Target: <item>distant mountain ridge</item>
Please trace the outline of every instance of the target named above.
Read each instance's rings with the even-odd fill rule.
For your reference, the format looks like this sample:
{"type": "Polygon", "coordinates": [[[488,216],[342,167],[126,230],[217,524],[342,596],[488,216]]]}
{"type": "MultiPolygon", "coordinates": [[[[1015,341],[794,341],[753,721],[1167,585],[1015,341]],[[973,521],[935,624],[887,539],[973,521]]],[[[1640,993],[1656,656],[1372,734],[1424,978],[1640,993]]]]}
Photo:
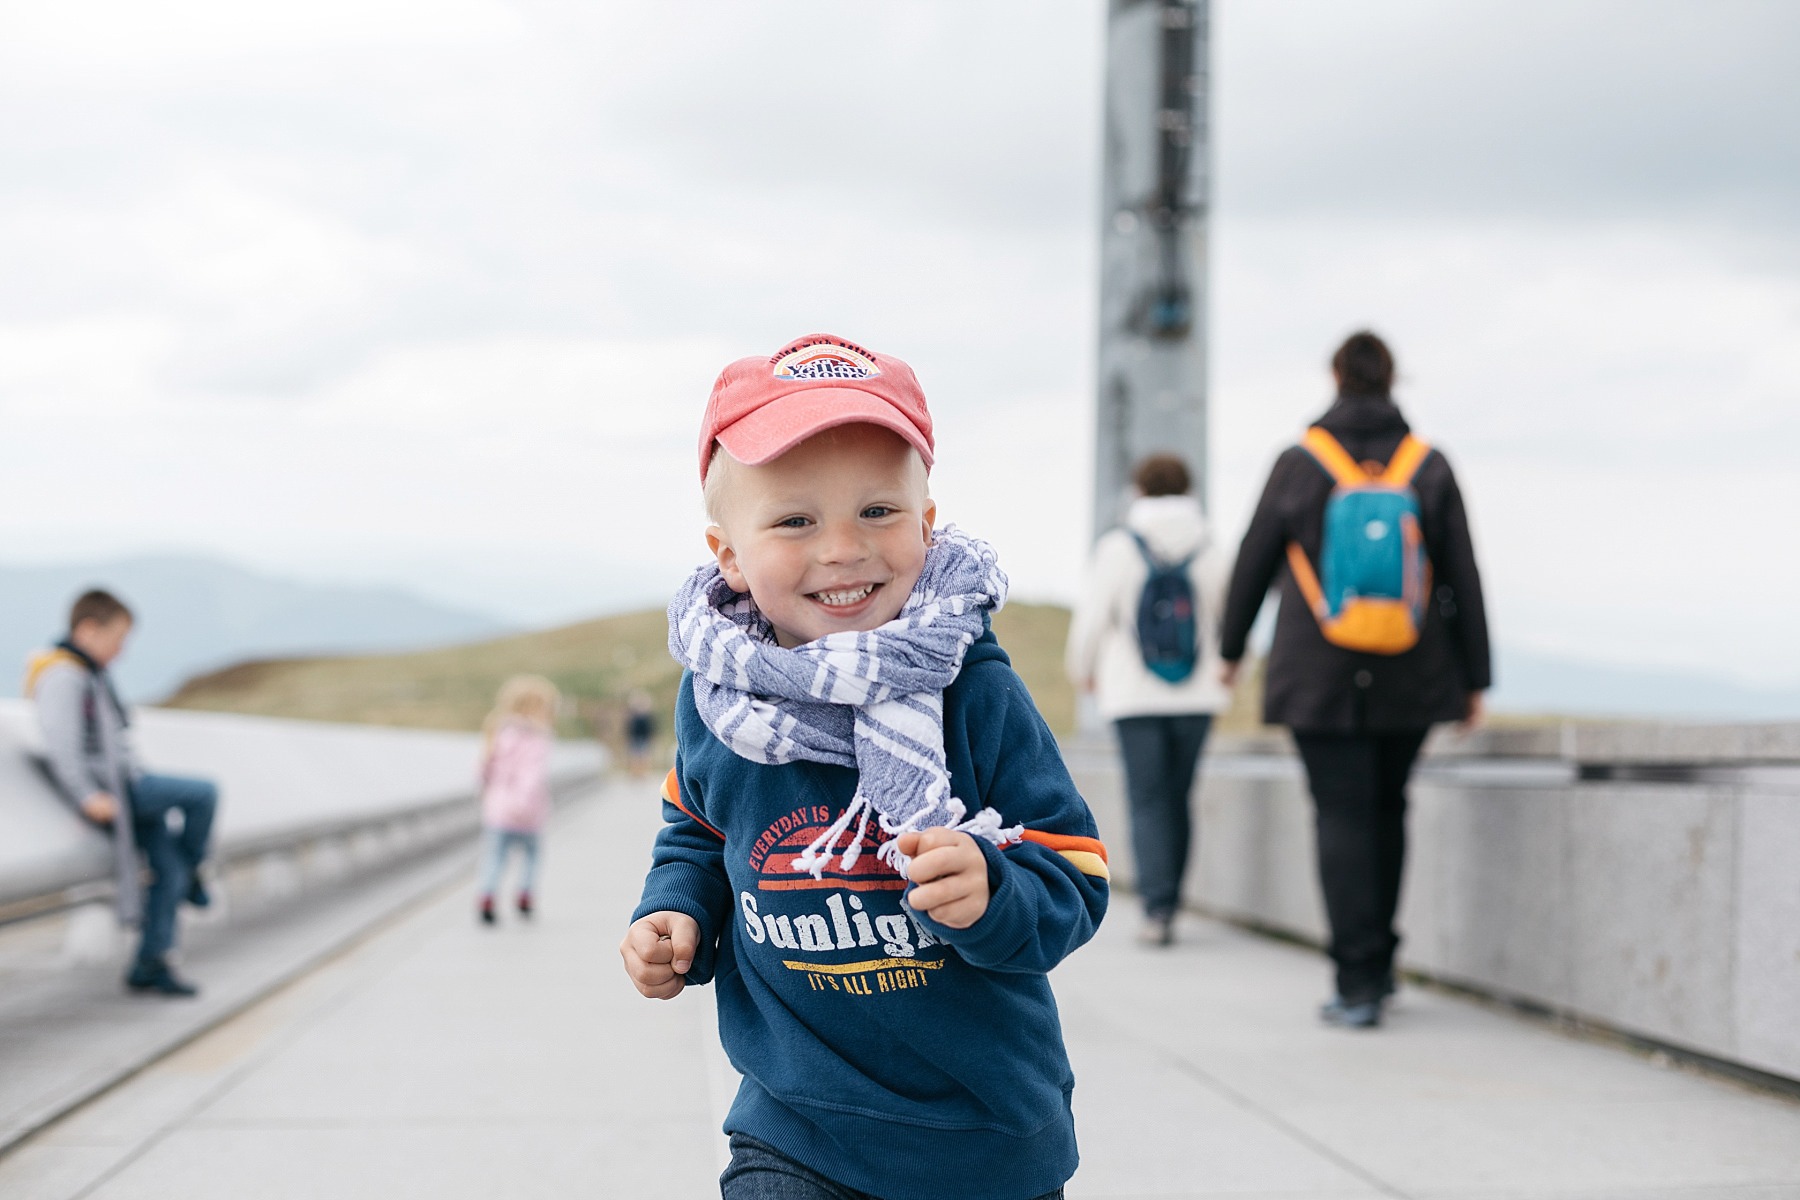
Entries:
{"type": "Polygon", "coordinates": [[[1580,716],[1646,717],[1730,721],[1800,720],[1800,687],[1757,687],[1702,673],[1655,667],[1630,667],[1565,659],[1536,652],[1501,646],[1496,655],[1496,688],[1490,699],[1495,710],[1580,716]]]}
{"type": "MultiPolygon", "coordinates": [[[[163,700],[185,681],[252,660],[392,655],[492,641],[518,632],[516,627],[491,616],[447,605],[396,589],[308,584],[199,556],[162,555],[49,566],[0,566],[0,694],[15,694],[24,657],[60,634],[69,603],[81,589],[96,585],[114,588],[140,615],[138,632],[116,670],[123,692],[137,704],[163,700]]],[[[1586,662],[1502,645],[1497,652],[1494,710],[1511,713],[1711,720],[1800,720],[1800,686],[1761,688],[1698,672],[1586,662]]],[[[1056,711],[1074,706],[1059,675],[1068,611],[1057,605],[1016,605],[1002,620],[1013,657],[1030,663],[1033,690],[1056,711]]],[[[658,611],[626,615],[648,623],[622,640],[646,659],[663,659],[658,611]]],[[[576,662],[589,658],[587,639],[610,646],[625,630],[589,622],[568,629],[595,631],[586,638],[574,636],[576,662]]],[[[484,677],[468,705],[485,704],[492,681],[484,677]]],[[[390,662],[380,669],[406,676],[412,663],[390,662]]],[[[551,653],[537,669],[549,669],[557,660],[551,653]]],[[[562,644],[555,631],[545,630],[550,644],[562,644]]],[[[381,720],[399,715],[384,704],[381,720]]],[[[233,708],[248,699],[222,702],[233,708]]]]}
{"type": "Polygon", "coordinates": [[[69,604],[82,590],[97,585],[115,591],[139,616],[134,637],[114,671],[122,691],[136,703],[160,700],[191,676],[248,659],[305,655],[405,651],[499,636],[513,627],[488,615],[457,609],[396,589],[311,584],[269,575],[201,556],[158,555],[85,563],[0,567],[0,676],[3,693],[17,695],[18,673],[27,655],[62,634],[69,604]]]}

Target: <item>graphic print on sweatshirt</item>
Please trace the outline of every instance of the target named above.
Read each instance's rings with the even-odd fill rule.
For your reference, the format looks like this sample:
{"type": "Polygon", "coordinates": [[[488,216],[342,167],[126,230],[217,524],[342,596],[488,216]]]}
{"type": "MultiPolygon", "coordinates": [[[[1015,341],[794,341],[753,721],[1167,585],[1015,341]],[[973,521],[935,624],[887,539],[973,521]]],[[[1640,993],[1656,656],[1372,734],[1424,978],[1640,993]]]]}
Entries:
{"type": "Polygon", "coordinates": [[[865,831],[860,853],[847,870],[838,858],[817,878],[794,861],[832,822],[835,815],[827,805],[804,804],[770,822],[749,845],[746,865],[756,880],[755,890],[741,889],[737,901],[747,953],[779,954],[780,966],[805,976],[810,990],[867,998],[929,986],[933,973],[945,965],[945,948],[900,902],[906,883],[875,851],[886,836],[865,831]]]}

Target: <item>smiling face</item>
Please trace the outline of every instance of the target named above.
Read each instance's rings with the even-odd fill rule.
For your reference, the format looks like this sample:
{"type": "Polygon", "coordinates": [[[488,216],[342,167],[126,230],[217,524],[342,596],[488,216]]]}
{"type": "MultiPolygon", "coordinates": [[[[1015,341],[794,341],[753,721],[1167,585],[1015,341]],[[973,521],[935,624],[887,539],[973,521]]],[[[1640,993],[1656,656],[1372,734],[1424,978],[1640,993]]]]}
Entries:
{"type": "Polygon", "coordinates": [[[791,648],[835,632],[874,629],[896,617],[921,573],[936,511],[928,496],[926,470],[916,451],[893,432],[871,425],[848,425],[817,435],[765,465],[745,466],[719,451],[709,481],[715,522],[706,534],[727,584],[750,595],[774,629],[779,645],[791,648]]]}

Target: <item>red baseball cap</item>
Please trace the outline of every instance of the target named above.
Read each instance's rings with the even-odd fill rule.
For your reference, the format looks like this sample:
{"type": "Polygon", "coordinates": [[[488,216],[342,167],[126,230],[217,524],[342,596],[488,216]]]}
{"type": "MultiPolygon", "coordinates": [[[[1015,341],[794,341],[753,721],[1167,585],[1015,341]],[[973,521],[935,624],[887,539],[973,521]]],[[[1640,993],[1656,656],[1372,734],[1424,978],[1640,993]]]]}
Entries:
{"type": "Polygon", "coordinates": [[[910,366],[897,358],[880,355],[834,335],[816,334],[794,340],[769,357],[748,357],[733,362],[720,373],[706,407],[699,444],[699,466],[704,483],[716,443],[742,464],[758,465],[771,461],[813,435],[833,427],[856,423],[874,424],[895,431],[918,451],[928,469],[933,463],[932,423],[923,393],[910,366]]]}

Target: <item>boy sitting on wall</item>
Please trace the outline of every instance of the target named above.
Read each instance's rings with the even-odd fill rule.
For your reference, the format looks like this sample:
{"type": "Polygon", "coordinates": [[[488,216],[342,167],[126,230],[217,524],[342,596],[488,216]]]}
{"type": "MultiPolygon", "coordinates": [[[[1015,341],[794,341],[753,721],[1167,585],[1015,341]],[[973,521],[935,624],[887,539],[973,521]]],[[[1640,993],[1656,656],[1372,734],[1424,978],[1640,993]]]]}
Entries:
{"type": "Polygon", "coordinates": [[[204,908],[210,901],[198,871],[206,856],[218,795],[211,781],[145,773],[136,763],[128,741],[129,711],[115,690],[107,668],[121,654],[135,622],[128,607],[107,591],[91,590],[78,598],[71,609],[68,636],[29,662],[23,695],[35,701],[50,773],[61,795],[88,821],[112,834],[117,885],[117,910],[123,923],[140,925],[140,945],[124,983],[132,992],[179,996],[194,996],[198,989],[175,973],[166,957],[175,944],[177,905],[182,901],[204,908]],[[150,866],[150,882],[140,889],[139,851],[150,866]],[[170,828],[170,814],[180,813],[180,831],[170,828]]]}

